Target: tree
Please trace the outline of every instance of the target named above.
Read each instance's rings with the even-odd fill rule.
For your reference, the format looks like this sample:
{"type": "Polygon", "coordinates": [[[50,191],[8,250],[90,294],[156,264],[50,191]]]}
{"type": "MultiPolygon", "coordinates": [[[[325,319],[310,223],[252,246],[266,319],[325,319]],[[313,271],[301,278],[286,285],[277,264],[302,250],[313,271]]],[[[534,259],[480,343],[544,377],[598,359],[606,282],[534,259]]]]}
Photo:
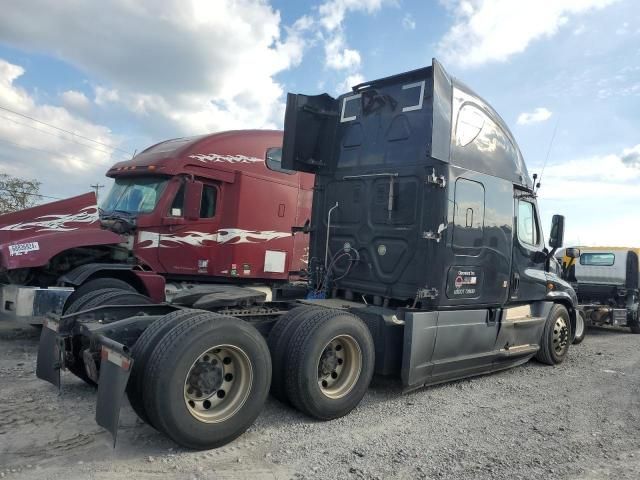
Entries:
{"type": "Polygon", "coordinates": [[[9,213],[31,207],[39,203],[40,196],[39,194],[41,182],[34,180],[29,180],[11,176],[7,174],[0,174],[0,214],[9,213]]]}

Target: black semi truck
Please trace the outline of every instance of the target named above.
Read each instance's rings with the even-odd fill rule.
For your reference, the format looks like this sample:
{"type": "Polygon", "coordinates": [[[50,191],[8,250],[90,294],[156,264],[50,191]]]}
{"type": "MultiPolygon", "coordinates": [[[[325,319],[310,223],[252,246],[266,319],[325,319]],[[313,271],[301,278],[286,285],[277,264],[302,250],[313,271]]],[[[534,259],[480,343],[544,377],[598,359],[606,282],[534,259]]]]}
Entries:
{"type": "Polygon", "coordinates": [[[515,140],[499,115],[467,86],[450,77],[436,60],[429,67],[361,84],[336,99],[327,95],[311,96],[288,94],[283,148],[268,151],[269,165],[316,174],[311,222],[294,229],[296,235],[310,234],[309,283],[305,298],[292,300],[285,290],[270,298],[225,284],[199,287],[175,297],[171,304],[154,305],[141,295],[121,291],[93,292],[70,307],[65,316],[48,318],[42,333],[37,370],[38,376],[60,386],[60,369],[65,368],[98,387],[97,422],[116,435],[120,408],[125,392],[138,416],[185,447],[210,449],[227,443],[245,431],[258,415],[270,391],[276,397],[314,418],[330,420],[347,414],[360,403],[374,374],[399,376],[404,390],[509,368],[535,358],[551,366],[564,361],[574,335],[577,299],[572,287],[551,271],[550,260],[563,241],[564,217],[554,215],[548,250],[544,244],[534,188],[515,140]],[[247,296],[240,309],[238,295],[247,296]]]}

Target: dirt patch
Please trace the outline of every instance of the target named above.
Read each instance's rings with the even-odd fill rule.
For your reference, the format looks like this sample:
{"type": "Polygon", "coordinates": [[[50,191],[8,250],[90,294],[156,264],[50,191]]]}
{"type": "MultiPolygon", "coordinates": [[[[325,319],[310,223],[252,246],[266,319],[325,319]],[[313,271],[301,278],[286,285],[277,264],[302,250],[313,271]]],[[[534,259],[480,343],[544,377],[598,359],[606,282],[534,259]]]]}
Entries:
{"type": "Polygon", "coordinates": [[[95,390],[70,375],[64,374],[62,393],[34,376],[39,331],[6,323],[0,324],[0,478],[51,479],[187,479],[390,478],[565,479],[640,478],[640,337],[628,333],[609,330],[590,330],[583,344],[573,347],[567,362],[557,367],[547,367],[534,362],[500,373],[433,387],[402,395],[396,382],[377,378],[360,406],[347,417],[326,423],[315,421],[272,399],[251,429],[233,443],[216,450],[197,452],[182,450],[165,437],[139,421],[128,405],[123,408],[118,444],[114,450],[110,435],[94,423],[95,390]]]}

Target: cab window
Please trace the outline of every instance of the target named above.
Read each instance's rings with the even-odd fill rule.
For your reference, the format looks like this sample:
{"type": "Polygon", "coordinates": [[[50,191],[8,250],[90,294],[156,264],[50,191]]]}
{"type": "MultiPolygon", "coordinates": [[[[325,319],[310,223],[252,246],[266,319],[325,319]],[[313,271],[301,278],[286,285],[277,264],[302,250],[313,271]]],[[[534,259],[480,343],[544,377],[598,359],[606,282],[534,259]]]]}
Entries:
{"type": "MultiPolygon", "coordinates": [[[[216,186],[204,184],[203,189],[200,207],[200,218],[212,218],[216,215],[217,199],[217,191],[216,186]]],[[[185,192],[185,186],[183,182],[176,194],[169,210],[169,215],[175,217],[182,217],[183,213],[185,192]]]]}
{"type": "Polygon", "coordinates": [[[535,207],[533,203],[523,200],[518,200],[518,207],[517,230],[518,238],[522,243],[537,247],[540,238],[537,217],[535,211],[535,207]]]}
{"type": "Polygon", "coordinates": [[[210,218],[214,217],[216,212],[217,194],[217,190],[214,186],[210,185],[204,185],[201,200],[200,214],[200,218],[210,218]]]}
{"type": "Polygon", "coordinates": [[[185,186],[183,182],[176,194],[169,210],[169,215],[173,217],[181,217],[183,214],[184,201],[185,191],[185,186]]]}
{"type": "Polygon", "coordinates": [[[615,262],[615,255],[612,253],[583,253],[580,257],[580,264],[587,266],[613,266],[615,262]]]}

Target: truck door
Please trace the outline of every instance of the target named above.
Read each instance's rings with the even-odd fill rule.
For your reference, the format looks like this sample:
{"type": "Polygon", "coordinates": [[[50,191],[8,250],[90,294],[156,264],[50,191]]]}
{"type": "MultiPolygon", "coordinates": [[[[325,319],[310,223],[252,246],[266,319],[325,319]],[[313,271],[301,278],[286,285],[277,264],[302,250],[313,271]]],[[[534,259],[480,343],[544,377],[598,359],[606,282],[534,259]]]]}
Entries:
{"type": "Polygon", "coordinates": [[[316,173],[322,168],[327,166],[331,158],[338,113],[338,101],[327,94],[312,96],[288,94],[285,121],[285,132],[282,154],[282,168],[311,173],[316,173]]]}
{"type": "Polygon", "coordinates": [[[515,214],[512,269],[509,293],[509,303],[529,303],[544,298],[546,291],[546,275],[544,269],[545,262],[544,243],[535,199],[523,195],[518,191],[516,191],[514,208],[515,214]]]}
{"type": "Polygon", "coordinates": [[[507,299],[509,274],[511,270],[512,242],[513,233],[511,228],[513,187],[511,182],[471,172],[463,172],[451,182],[449,207],[448,238],[445,252],[446,258],[442,304],[457,308],[452,311],[440,311],[438,317],[436,343],[433,358],[435,375],[473,374],[474,369],[483,369],[492,363],[496,339],[500,328],[499,309],[507,299]]]}
{"type": "Polygon", "coordinates": [[[220,190],[217,184],[205,181],[203,185],[200,207],[199,219],[189,220],[184,217],[185,184],[183,184],[178,191],[169,209],[168,224],[161,228],[157,247],[159,260],[168,273],[192,275],[197,274],[203,275],[212,274],[213,260],[218,244],[219,216],[220,190]],[[175,223],[171,222],[171,218],[175,220],[175,223]]]}

